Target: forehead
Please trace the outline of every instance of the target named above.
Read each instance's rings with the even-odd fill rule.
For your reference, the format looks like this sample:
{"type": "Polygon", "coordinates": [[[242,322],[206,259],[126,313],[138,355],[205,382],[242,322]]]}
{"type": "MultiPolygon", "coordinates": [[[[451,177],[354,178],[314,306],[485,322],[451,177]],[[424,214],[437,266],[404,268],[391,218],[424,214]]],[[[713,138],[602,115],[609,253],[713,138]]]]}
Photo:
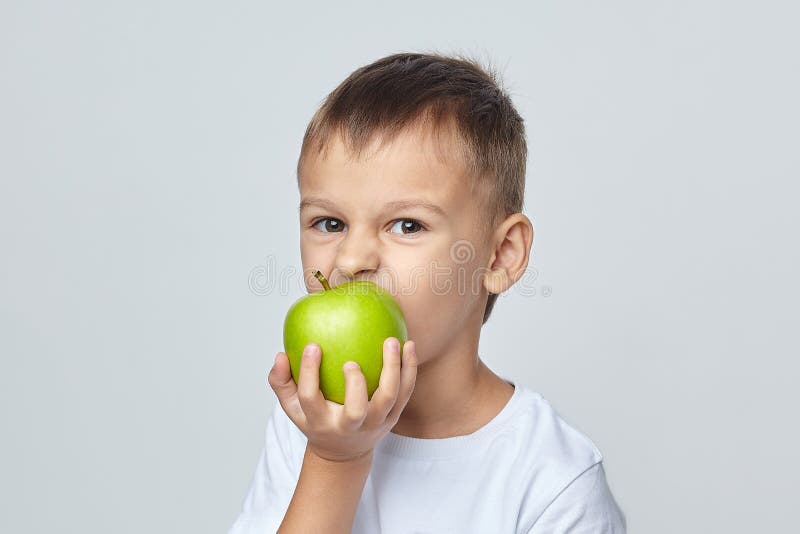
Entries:
{"type": "Polygon", "coordinates": [[[464,194],[467,178],[457,144],[447,132],[434,132],[430,129],[408,128],[381,146],[384,137],[376,135],[358,157],[352,153],[338,134],[332,137],[321,154],[306,154],[298,177],[301,196],[322,194],[339,199],[344,196],[355,197],[369,196],[378,201],[378,197],[390,200],[399,197],[415,197],[442,204],[455,204],[465,201],[464,194]]]}

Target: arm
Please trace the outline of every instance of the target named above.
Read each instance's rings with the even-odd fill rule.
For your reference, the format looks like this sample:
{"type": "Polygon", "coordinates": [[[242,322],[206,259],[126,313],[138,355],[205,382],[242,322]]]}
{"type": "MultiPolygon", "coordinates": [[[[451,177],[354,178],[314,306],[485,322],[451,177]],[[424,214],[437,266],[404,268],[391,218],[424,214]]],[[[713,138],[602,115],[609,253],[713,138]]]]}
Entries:
{"type": "Polygon", "coordinates": [[[378,387],[370,400],[367,395],[366,380],[357,363],[348,361],[343,367],[345,378],[345,397],[343,405],[325,399],[319,387],[320,346],[312,343],[306,346],[303,354],[297,384],[292,378],[288,356],[280,351],[269,375],[269,382],[286,414],[307,437],[306,449],[296,488],[278,532],[284,534],[327,532],[336,533],[350,533],[359,501],[371,467],[374,446],[396,424],[414,389],[417,364],[414,341],[407,341],[401,355],[399,341],[395,338],[387,338],[384,343],[383,364],[378,387]]]}
{"type": "Polygon", "coordinates": [[[308,446],[305,453],[302,467],[296,489],[278,533],[303,532],[349,533],[353,524],[356,509],[372,463],[372,451],[354,460],[340,461],[331,461],[316,455],[308,446]]]}

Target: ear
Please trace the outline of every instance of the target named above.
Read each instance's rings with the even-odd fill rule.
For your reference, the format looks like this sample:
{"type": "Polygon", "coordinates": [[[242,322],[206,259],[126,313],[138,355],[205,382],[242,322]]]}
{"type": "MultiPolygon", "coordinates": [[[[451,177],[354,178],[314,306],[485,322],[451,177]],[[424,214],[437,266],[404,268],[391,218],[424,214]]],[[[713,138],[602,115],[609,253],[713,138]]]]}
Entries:
{"type": "Polygon", "coordinates": [[[534,231],[533,226],[528,217],[521,213],[514,213],[506,218],[495,231],[492,238],[493,250],[489,262],[488,270],[484,279],[484,285],[489,293],[499,294],[511,287],[524,273],[528,265],[534,231]]]}

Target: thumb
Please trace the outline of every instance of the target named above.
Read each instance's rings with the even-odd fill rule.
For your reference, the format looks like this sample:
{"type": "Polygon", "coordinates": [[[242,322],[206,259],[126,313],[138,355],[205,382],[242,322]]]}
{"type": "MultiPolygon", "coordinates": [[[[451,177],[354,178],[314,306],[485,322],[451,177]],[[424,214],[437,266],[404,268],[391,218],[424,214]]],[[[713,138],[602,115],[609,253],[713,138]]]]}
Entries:
{"type": "Polygon", "coordinates": [[[284,352],[278,352],[274,364],[269,373],[268,378],[269,384],[275,392],[279,400],[283,401],[296,392],[297,386],[291,374],[291,369],[288,357],[284,352]]]}
{"type": "Polygon", "coordinates": [[[269,374],[268,379],[270,385],[276,394],[278,402],[286,414],[294,423],[299,428],[304,429],[306,419],[299,402],[297,394],[297,385],[291,374],[291,369],[288,357],[284,352],[279,352],[276,356],[275,362],[269,374]]]}

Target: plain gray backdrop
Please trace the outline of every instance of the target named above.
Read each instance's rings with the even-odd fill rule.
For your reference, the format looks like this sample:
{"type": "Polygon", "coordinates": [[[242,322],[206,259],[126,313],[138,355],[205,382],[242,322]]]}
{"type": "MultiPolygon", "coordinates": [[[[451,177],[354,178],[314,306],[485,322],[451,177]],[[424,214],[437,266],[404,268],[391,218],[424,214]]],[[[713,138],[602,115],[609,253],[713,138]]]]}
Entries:
{"type": "Polygon", "coordinates": [[[796,8],[789,3],[692,0],[664,2],[621,1],[325,3],[96,1],[52,2],[3,0],[0,4],[0,402],[0,531],[11,533],[221,533],[233,523],[252,477],[273,398],[266,375],[281,344],[283,314],[300,295],[297,202],[294,171],[304,127],[326,94],[355,69],[389,53],[412,51],[466,53],[495,66],[526,124],[530,152],[525,211],[535,225],[535,238],[525,286],[503,294],[483,331],[480,353],[490,367],[540,392],[568,422],[589,436],[603,452],[610,485],[634,533],[783,532],[796,523],[798,367],[798,204],[800,91],[796,8]]]}

